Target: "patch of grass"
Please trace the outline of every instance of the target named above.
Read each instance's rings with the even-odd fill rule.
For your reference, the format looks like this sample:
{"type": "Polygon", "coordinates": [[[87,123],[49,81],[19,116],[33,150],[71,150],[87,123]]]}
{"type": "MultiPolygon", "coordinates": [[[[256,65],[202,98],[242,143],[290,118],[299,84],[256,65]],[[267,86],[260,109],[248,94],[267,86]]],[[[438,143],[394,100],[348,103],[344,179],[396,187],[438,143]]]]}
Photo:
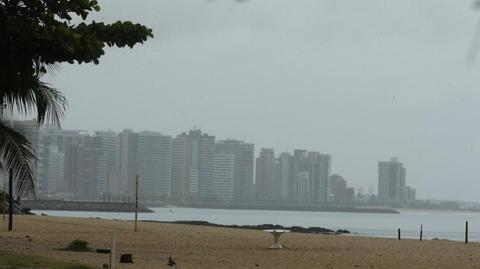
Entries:
{"type": "Polygon", "coordinates": [[[88,252],[92,251],[91,248],[88,247],[88,242],[83,240],[82,240],[77,239],[71,242],[70,242],[68,246],[60,250],[71,251],[84,252],[88,252]]]}
{"type": "Polygon", "coordinates": [[[21,254],[5,251],[0,251],[0,268],[17,269],[29,268],[30,269],[85,269],[93,269],[95,268],[84,265],[64,262],[60,261],[56,261],[50,258],[39,257],[39,256],[21,254]]]}

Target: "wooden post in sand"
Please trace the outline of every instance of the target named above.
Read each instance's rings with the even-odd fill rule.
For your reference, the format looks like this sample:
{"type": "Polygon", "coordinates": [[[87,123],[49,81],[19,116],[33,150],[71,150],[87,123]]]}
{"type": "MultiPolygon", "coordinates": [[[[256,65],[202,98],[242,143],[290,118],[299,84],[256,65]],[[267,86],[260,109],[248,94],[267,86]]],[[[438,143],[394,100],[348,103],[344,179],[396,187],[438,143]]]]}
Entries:
{"type": "Polygon", "coordinates": [[[6,214],[6,192],[7,194],[6,190],[7,186],[6,188],[6,181],[4,181],[3,188],[2,205],[3,219],[5,222],[6,214]]]}
{"type": "Polygon", "coordinates": [[[421,224],[420,231],[420,241],[422,241],[423,235],[423,224],[421,224]]]}
{"type": "Polygon", "coordinates": [[[112,236],[112,244],[110,258],[110,267],[111,269],[115,269],[116,267],[116,233],[114,232],[112,236]]]}
{"type": "Polygon", "coordinates": [[[9,171],[9,206],[8,227],[8,231],[12,231],[13,227],[13,171],[11,168],[9,171]]]}
{"type": "Polygon", "coordinates": [[[401,240],[401,231],[399,227],[398,230],[398,240],[401,240]]]}
{"type": "Polygon", "coordinates": [[[138,212],[138,185],[139,177],[140,176],[136,175],[135,192],[135,232],[137,232],[137,228],[138,212]]]}
{"type": "Polygon", "coordinates": [[[468,244],[468,221],[466,221],[465,232],[465,244],[468,244]]]}

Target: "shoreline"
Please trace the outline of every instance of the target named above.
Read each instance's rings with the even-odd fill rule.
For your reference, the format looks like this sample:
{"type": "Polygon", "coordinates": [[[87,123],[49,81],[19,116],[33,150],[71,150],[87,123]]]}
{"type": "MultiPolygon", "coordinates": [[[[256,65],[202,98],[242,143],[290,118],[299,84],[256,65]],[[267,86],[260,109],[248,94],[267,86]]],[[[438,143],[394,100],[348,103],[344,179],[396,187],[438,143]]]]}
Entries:
{"type": "Polygon", "coordinates": [[[343,206],[326,206],[304,205],[273,205],[251,204],[232,204],[228,205],[224,204],[209,203],[195,204],[192,203],[178,204],[173,203],[169,204],[161,203],[163,204],[147,203],[144,204],[150,207],[174,207],[193,208],[210,209],[255,210],[287,211],[321,212],[332,212],[355,213],[367,213],[390,214],[399,214],[398,210],[392,208],[376,207],[365,207],[343,206]]]}

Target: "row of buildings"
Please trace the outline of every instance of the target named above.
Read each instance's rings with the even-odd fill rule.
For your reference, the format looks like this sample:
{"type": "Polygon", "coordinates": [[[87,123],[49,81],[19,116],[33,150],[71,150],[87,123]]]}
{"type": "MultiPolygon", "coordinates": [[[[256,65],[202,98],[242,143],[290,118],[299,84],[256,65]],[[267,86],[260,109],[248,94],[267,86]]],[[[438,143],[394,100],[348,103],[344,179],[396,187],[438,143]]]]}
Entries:
{"type": "MultiPolygon", "coordinates": [[[[92,133],[75,130],[63,130],[53,126],[45,126],[39,129],[34,121],[12,121],[13,127],[29,138],[37,152],[38,159],[37,170],[37,196],[41,198],[79,200],[93,200],[132,201],[135,193],[135,177],[139,177],[139,192],[141,200],[150,202],[165,201],[184,203],[207,202],[217,203],[318,204],[351,205],[355,204],[355,192],[341,175],[331,174],[331,156],[314,151],[296,150],[292,153],[286,152],[276,155],[273,149],[262,148],[256,159],[254,144],[232,139],[218,140],[213,136],[194,130],[173,137],[156,132],[124,130],[119,133],[111,131],[97,131],[92,133]]],[[[378,201],[387,205],[400,206],[409,200],[414,199],[414,190],[405,185],[405,168],[396,160],[379,163],[379,184],[378,201]]]]}

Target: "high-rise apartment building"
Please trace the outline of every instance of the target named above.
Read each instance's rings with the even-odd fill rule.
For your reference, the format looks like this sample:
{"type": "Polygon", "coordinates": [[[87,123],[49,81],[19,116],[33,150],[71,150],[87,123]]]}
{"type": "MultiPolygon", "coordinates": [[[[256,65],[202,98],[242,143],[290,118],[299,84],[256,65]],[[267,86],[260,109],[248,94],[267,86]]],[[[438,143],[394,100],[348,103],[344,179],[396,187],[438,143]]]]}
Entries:
{"type": "Polygon", "coordinates": [[[307,159],[310,166],[311,185],[312,191],[311,201],[314,203],[326,203],[328,199],[328,179],[330,175],[331,161],[331,155],[321,154],[317,152],[308,152],[307,159]]]}
{"type": "Polygon", "coordinates": [[[215,153],[215,137],[207,134],[202,134],[200,130],[192,130],[187,133],[183,133],[174,138],[172,144],[172,199],[182,201],[199,200],[208,201],[214,199],[213,190],[213,161],[215,153]]]}
{"type": "Polygon", "coordinates": [[[278,201],[280,199],[281,191],[281,186],[279,178],[277,176],[278,163],[275,157],[274,150],[267,148],[262,148],[259,156],[256,160],[256,173],[255,177],[256,197],[257,201],[270,202],[278,201]]]}
{"type": "Polygon", "coordinates": [[[172,153],[171,152],[172,146],[171,141],[171,137],[157,132],[143,131],[138,134],[137,165],[139,180],[140,199],[144,201],[156,201],[160,199],[167,199],[170,195],[172,153]]]}
{"type": "Polygon", "coordinates": [[[97,191],[96,177],[97,173],[96,165],[98,164],[97,159],[97,152],[93,145],[92,137],[88,133],[76,132],[64,132],[64,142],[63,146],[64,148],[62,152],[64,157],[64,178],[65,198],[75,200],[92,200],[101,198],[105,198],[106,193],[101,195],[95,191],[97,191]]]}
{"type": "Polygon", "coordinates": [[[123,130],[119,135],[119,139],[120,147],[119,152],[120,156],[119,159],[120,181],[120,193],[131,201],[134,199],[135,184],[135,180],[137,173],[137,161],[138,139],[138,134],[131,130],[123,130]]]}
{"type": "Polygon", "coordinates": [[[119,165],[119,137],[114,131],[96,131],[92,137],[93,145],[96,151],[96,178],[95,193],[103,197],[110,196],[115,193],[119,193],[118,185],[120,187],[119,165]]]}
{"type": "Polygon", "coordinates": [[[64,162],[63,139],[62,132],[59,127],[51,125],[44,125],[39,132],[39,144],[37,156],[38,160],[37,169],[37,195],[40,197],[51,197],[64,192],[64,162]]]}
{"type": "Polygon", "coordinates": [[[212,193],[212,201],[223,202],[230,202],[234,200],[235,170],[235,158],[234,154],[215,154],[213,161],[213,166],[212,193]]]}
{"type": "Polygon", "coordinates": [[[280,197],[282,201],[295,201],[295,196],[297,185],[296,181],[295,160],[292,155],[286,152],[284,152],[279,155],[278,161],[279,165],[280,190],[280,197]]]}
{"type": "Polygon", "coordinates": [[[398,206],[400,207],[404,205],[405,199],[406,170],[402,163],[398,162],[398,158],[391,158],[391,161],[382,161],[378,163],[378,198],[380,202],[386,205],[393,206],[398,206]]]}
{"type": "Polygon", "coordinates": [[[233,155],[234,161],[234,179],[233,192],[234,200],[240,202],[248,202],[253,198],[252,194],[254,173],[254,145],[250,143],[245,143],[242,141],[231,139],[220,141],[218,141],[216,145],[216,150],[217,154],[229,154],[233,155]]]}

